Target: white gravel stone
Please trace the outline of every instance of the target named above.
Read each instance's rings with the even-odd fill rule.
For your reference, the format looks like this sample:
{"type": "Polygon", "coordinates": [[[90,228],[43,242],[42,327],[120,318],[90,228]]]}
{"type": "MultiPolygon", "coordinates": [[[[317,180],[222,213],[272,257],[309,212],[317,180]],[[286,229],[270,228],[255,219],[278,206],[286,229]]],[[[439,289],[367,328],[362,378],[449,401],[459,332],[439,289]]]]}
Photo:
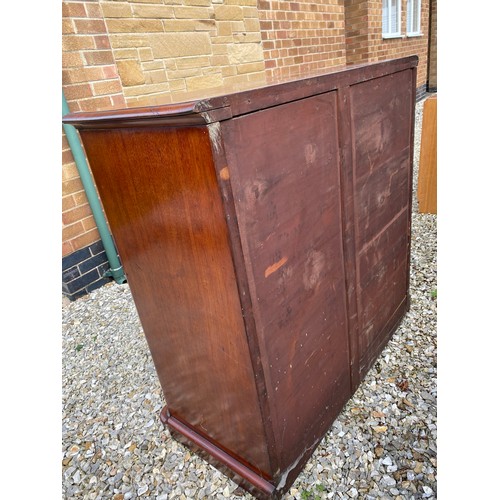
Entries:
{"type": "MultiPolygon", "coordinates": [[[[165,403],[149,351],[128,286],[113,283],[100,288],[74,302],[63,301],[62,316],[63,335],[62,486],[64,500],[113,499],[216,499],[251,500],[252,496],[239,490],[233,482],[195,455],[187,454],[184,446],[174,441],[160,423],[159,412],[165,403]]],[[[324,498],[343,499],[356,498],[379,499],[434,497],[436,489],[436,401],[436,346],[437,300],[436,258],[437,216],[419,213],[416,197],[422,105],[421,101],[416,108],[414,190],[412,223],[410,284],[411,308],[381,355],[322,441],[286,496],[287,500],[305,498],[308,493],[324,498]],[[325,489],[316,489],[320,483],[325,489]]]]}

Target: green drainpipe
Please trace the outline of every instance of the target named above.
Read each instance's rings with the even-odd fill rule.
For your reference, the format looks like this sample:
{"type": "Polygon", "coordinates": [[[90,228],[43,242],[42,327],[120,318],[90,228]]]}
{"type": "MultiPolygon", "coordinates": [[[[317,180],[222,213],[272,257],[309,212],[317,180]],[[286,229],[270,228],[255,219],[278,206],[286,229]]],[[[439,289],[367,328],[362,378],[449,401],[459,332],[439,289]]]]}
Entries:
{"type": "MultiPolygon", "coordinates": [[[[119,260],[116,249],[107,225],[104,215],[88,166],[85,154],[81,145],[76,129],[71,125],[67,124],[63,124],[67,139],[79,173],[94,218],[110,265],[110,270],[105,274],[112,277],[117,283],[122,284],[126,281],[123,269],[119,260]]],[[[62,110],[63,116],[70,112],[66,99],[63,91],[62,96],[62,110]]]]}

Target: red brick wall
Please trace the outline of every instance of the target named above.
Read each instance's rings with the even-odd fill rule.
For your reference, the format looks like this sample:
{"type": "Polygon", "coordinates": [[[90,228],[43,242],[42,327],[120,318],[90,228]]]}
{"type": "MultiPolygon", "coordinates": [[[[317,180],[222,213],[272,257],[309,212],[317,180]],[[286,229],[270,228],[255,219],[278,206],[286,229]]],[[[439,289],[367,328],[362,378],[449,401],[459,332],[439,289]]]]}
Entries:
{"type": "Polygon", "coordinates": [[[357,64],[414,55],[419,55],[419,64],[417,72],[417,88],[425,85],[427,81],[427,58],[429,15],[429,0],[421,0],[421,36],[406,37],[406,0],[401,0],[401,37],[388,39],[382,39],[382,0],[345,0],[346,28],[346,56],[348,64],[357,64]]]}
{"type": "MultiPolygon", "coordinates": [[[[62,3],[62,77],[63,89],[70,111],[87,111],[105,107],[121,106],[125,104],[120,80],[118,76],[99,2],[95,1],[77,1],[62,3]]],[[[62,251],[63,257],[99,240],[99,235],[75,164],[63,130],[62,143],[62,251]]]]}
{"type": "Polygon", "coordinates": [[[368,35],[370,57],[368,61],[375,61],[407,56],[415,54],[419,56],[419,64],[417,72],[417,88],[425,85],[427,81],[427,58],[429,15],[429,0],[421,0],[421,31],[422,35],[417,37],[406,37],[406,0],[401,0],[402,15],[401,20],[401,26],[402,38],[388,39],[382,39],[381,35],[382,29],[382,1],[369,1],[369,37],[368,35]]]}
{"type": "Polygon", "coordinates": [[[345,65],[345,47],[343,2],[339,0],[318,0],[314,2],[307,0],[286,1],[276,0],[258,0],[258,6],[266,70],[268,78],[278,78],[298,75],[312,71],[341,65],[345,65]]]}
{"type": "Polygon", "coordinates": [[[431,3],[430,26],[431,33],[430,35],[429,59],[428,64],[428,84],[430,89],[437,90],[437,0],[432,0],[431,3]]]}
{"type": "Polygon", "coordinates": [[[346,53],[346,60],[347,64],[359,64],[363,62],[367,62],[369,58],[368,37],[368,2],[365,0],[345,0],[345,31],[346,53]]]}

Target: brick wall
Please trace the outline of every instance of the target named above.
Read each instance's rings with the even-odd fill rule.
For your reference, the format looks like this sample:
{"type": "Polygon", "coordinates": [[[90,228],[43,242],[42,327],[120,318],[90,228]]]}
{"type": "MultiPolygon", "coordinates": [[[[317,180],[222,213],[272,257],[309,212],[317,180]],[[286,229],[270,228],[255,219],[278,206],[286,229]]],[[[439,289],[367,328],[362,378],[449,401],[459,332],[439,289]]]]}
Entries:
{"type": "Polygon", "coordinates": [[[430,26],[429,47],[428,76],[428,91],[437,91],[437,0],[431,0],[430,26]]]}
{"type": "Polygon", "coordinates": [[[398,38],[382,39],[382,0],[345,0],[346,32],[346,58],[348,64],[357,64],[414,55],[419,55],[419,64],[417,72],[417,88],[426,87],[427,79],[427,58],[429,15],[429,0],[421,0],[421,36],[406,37],[406,0],[401,0],[401,30],[402,36],[398,38]]]}
{"type": "MultiPolygon", "coordinates": [[[[426,83],[429,0],[422,0],[422,37],[383,40],[381,36],[381,0],[125,0],[121,1],[71,0],[62,3],[62,84],[71,111],[85,111],[176,100],[177,94],[225,85],[263,84],[273,78],[284,78],[326,68],[415,54],[420,56],[417,86],[426,83]]],[[[89,276],[95,276],[88,264],[102,258],[93,252],[99,247],[99,235],[63,131],[62,142],[63,221],[62,238],[62,253],[67,279],[85,281],[75,274],[77,269],[85,269],[89,276]],[[85,264],[79,266],[74,256],[85,256],[85,264]]],[[[406,2],[402,0],[404,30],[406,19],[406,2]]],[[[102,280],[103,263],[99,261],[99,275],[102,280]]],[[[66,290],[75,288],[67,281],[66,290]]]]}
{"type": "Polygon", "coordinates": [[[346,29],[345,33],[346,45],[346,62],[351,65],[356,64],[360,64],[369,60],[368,27],[368,2],[365,0],[345,0],[344,6],[345,8],[345,19],[346,29]]]}
{"type": "Polygon", "coordinates": [[[307,0],[286,1],[259,0],[258,4],[267,78],[284,78],[330,67],[334,67],[345,64],[344,9],[342,0],[318,0],[314,2],[307,0]]]}
{"type": "MultiPolygon", "coordinates": [[[[121,84],[110,46],[109,39],[99,3],[95,1],[63,2],[62,7],[62,79],[63,87],[70,111],[86,111],[106,107],[121,106],[125,104],[121,84]]],[[[75,164],[63,130],[62,143],[62,237],[63,241],[62,252],[63,257],[92,244],[99,240],[99,235],[75,164]]]]}
{"type": "MultiPolygon", "coordinates": [[[[62,49],[63,89],[71,111],[86,111],[130,105],[140,105],[145,101],[170,102],[176,94],[228,84],[238,85],[265,82],[266,77],[257,5],[257,0],[154,0],[105,1],[67,1],[62,3],[62,49]]],[[[63,213],[62,244],[64,293],[72,299],[101,283],[104,269],[101,262],[96,269],[90,269],[89,263],[96,261],[95,248],[99,241],[99,234],[63,131],[62,209],[63,213]],[[75,260],[84,259],[80,264],[75,260]]]]}
{"type": "Polygon", "coordinates": [[[417,87],[421,87],[426,85],[427,77],[427,58],[428,36],[429,10],[429,0],[422,0],[421,5],[421,36],[413,37],[406,37],[406,0],[401,1],[402,14],[401,19],[401,26],[402,38],[386,39],[381,39],[382,23],[382,1],[369,1],[369,10],[368,37],[370,57],[369,61],[374,61],[407,56],[415,54],[419,56],[419,63],[417,73],[417,87]]]}
{"type": "Polygon", "coordinates": [[[158,98],[167,103],[179,92],[187,92],[219,86],[223,84],[243,84],[265,81],[264,64],[257,6],[257,0],[172,0],[168,1],[152,0],[146,3],[137,0],[125,2],[101,2],[102,7],[113,53],[123,87],[123,94],[128,104],[140,105],[142,101],[158,98]]]}

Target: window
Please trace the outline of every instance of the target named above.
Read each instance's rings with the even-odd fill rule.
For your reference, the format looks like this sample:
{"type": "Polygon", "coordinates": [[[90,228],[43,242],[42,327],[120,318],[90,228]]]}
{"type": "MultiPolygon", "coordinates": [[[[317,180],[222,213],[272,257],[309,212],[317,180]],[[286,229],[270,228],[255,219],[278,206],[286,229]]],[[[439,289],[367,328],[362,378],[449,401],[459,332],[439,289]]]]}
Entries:
{"type": "Polygon", "coordinates": [[[384,38],[397,37],[401,36],[401,0],[382,0],[382,35],[384,38]]]}
{"type": "Polygon", "coordinates": [[[421,0],[407,0],[407,36],[413,36],[420,35],[420,18],[421,4],[421,0]]]}

